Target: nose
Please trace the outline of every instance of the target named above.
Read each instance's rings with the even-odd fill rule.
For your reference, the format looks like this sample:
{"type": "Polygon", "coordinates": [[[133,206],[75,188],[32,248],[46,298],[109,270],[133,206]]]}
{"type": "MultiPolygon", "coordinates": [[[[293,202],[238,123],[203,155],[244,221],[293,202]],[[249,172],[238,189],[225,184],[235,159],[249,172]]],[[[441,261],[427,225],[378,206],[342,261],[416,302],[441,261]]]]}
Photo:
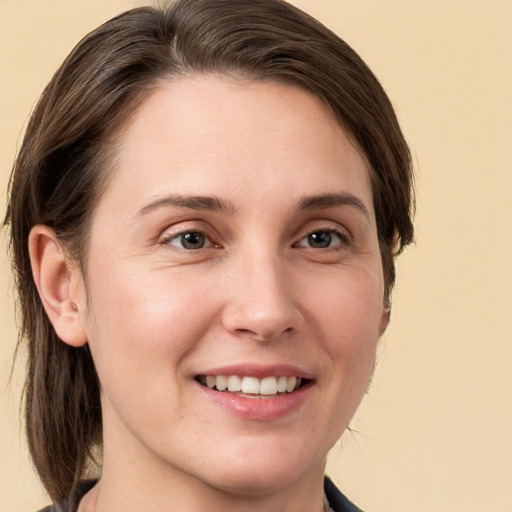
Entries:
{"type": "Polygon", "coordinates": [[[304,319],[299,307],[297,292],[293,280],[282,264],[274,258],[253,258],[242,265],[235,265],[230,272],[227,299],[222,315],[223,327],[229,332],[235,335],[253,339],[261,342],[275,340],[285,335],[289,335],[301,330],[304,319]]]}

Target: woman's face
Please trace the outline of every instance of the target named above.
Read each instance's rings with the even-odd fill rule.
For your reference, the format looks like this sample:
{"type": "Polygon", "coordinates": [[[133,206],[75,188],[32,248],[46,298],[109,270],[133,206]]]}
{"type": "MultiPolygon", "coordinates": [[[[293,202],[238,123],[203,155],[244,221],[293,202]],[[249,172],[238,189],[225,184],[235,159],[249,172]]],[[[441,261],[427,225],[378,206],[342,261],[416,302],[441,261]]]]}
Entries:
{"type": "Polygon", "coordinates": [[[268,493],[323,473],[326,454],[348,424],[366,390],[373,366],[377,341],[387,324],[387,312],[383,305],[384,289],[369,175],[363,159],[324,105],[312,95],[293,86],[270,82],[237,82],[227,79],[210,77],[173,80],[151,93],[121,134],[112,177],[93,214],[87,261],[87,289],[89,304],[82,302],[84,328],[101,382],[104,429],[104,472],[138,472],[138,482],[160,475],[191,479],[219,489],[256,494],[268,493]]]}

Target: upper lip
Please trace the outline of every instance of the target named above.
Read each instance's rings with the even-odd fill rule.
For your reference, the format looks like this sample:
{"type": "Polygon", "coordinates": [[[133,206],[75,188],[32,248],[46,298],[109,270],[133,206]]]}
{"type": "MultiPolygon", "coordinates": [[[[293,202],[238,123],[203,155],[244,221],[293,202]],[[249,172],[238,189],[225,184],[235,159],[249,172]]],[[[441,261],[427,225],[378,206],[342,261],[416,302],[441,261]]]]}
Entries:
{"type": "Polygon", "coordinates": [[[291,377],[298,377],[310,380],[313,378],[311,374],[302,368],[294,365],[286,364],[274,364],[266,365],[251,363],[241,363],[212,368],[200,372],[196,375],[214,376],[218,376],[222,375],[227,376],[233,375],[242,376],[248,376],[255,377],[260,379],[273,376],[278,377],[282,376],[291,377]]]}

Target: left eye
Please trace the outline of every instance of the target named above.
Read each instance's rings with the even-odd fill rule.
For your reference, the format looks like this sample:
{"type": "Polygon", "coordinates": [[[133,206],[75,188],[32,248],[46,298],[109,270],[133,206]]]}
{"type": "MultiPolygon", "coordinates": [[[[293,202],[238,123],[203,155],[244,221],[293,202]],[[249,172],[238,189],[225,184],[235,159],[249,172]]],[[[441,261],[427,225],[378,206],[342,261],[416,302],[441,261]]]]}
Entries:
{"type": "Polygon", "coordinates": [[[311,233],[299,241],[298,246],[319,249],[329,248],[334,246],[338,246],[344,242],[342,235],[332,230],[319,230],[311,233]]]}
{"type": "Polygon", "coordinates": [[[195,250],[203,248],[207,246],[211,245],[211,241],[204,233],[197,231],[187,231],[179,234],[169,239],[166,243],[173,246],[188,250],[195,250]]]}

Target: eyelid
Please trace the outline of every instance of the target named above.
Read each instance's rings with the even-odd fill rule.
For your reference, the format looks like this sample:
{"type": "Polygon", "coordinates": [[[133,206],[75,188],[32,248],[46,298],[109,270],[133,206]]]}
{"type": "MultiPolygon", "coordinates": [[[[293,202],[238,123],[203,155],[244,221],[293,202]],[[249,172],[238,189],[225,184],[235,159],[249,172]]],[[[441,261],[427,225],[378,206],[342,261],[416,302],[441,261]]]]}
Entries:
{"type": "Polygon", "coordinates": [[[345,226],[334,220],[321,218],[319,219],[315,219],[305,224],[297,233],[296,240],[299,241],[316,232],[327,232],[334,233],[339,236],[341,240],[348,244],[353,241],[353,237],[351,231],[345,226]]]}
{"type": "Polygon", "coordinates": [[[215,245],[207,234],[196,230],[188,230],[169,236],[168,238],[163,240],[163,243],[174,247],[178,247],[178,249],[185,250],[188,252],[200,250],[209,248],[215,246],[215,245]],[[177,244],[172,243],[175,241],[179,241],[184,235],[192,233],[203,235],[205,239],[205,244],[202,246],[195,249],[193,248],[189,248],[181,247],[177,244]]]}
{"type": "Polygon", "coordinates": [[[310,231],[299,239],[294,245],[296,247],[301,247],[312,250],[317,251],[338,250],[346,247],[350,245],[350,240],[347,234],[338,229],[330,228],[318,228],[310,231]],[[331,245],[327,247],[313,247],[307,244],[307,240],[313,233],[329,233],[333,235],[338,238],[338,242],[334,245],[331,245]]]}
{"type": "MultiPolygon", "coordinates": [[[[188,222],[181,222],[171,227],[166,229],[158,239],[158,244],[171,246],[170,242],[187,233],[199,233],[205,236],[205,238],[209,241],[208,245],[196,250],[203,250],[222,246],[214,241],[217,237],[211,232],[214,230],[206,228],[202,222],[200,227],[196,221],[190,221],[188,222]]],[[[181,249],[187,252],[191,252],[195,249],[181,249]]]]}
{"type": "Polygon", "coordinates": [[[343,238],[343,234],[341,233],[337,230],[330,228],[329,229],[325,228],[321,228],[319,229],[315,229],[310,231],[303,236],[299,241],[300,242],[307,239],[312,235],[322,233],[326,233],[338,236],[341,240],[343,238]]]}

